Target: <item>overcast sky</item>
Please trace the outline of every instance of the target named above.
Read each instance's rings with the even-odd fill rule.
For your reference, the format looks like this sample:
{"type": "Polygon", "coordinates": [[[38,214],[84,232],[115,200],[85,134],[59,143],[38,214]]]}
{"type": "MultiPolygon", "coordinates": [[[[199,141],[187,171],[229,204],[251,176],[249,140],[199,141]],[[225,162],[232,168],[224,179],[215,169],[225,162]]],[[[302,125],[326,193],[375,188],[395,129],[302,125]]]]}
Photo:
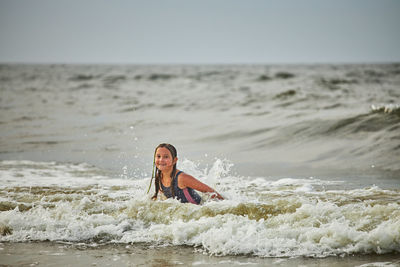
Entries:
{"type": "Polygon", "coordinates": [[[136,64],[175,63],[322,63],[400,62],[400,0],[240,0],[80,0],[0,0],[0,62],[51,63],[131,63],[136,64]]]}

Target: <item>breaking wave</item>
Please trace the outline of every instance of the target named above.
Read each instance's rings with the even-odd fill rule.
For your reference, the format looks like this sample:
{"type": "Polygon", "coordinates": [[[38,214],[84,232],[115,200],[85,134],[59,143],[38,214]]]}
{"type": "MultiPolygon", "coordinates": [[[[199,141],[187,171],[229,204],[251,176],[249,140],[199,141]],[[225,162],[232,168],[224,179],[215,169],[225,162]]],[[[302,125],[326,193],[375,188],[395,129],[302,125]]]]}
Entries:
{"type": "Polygon", "coordinates": [[[0,163],[0,175],[2,181],[0,197],[0,242],[55,241],[95,244],[122,243],[148,243],[156,246],[175,245],[187,245],[212,255],[251,255],[263,257],[289,257],[300,256],[323,257],[358,253],[365,254],[400,252],[400,192],[395,190],[383,190],[376,186],[349,190],[334,189],[342,181],[331,181],[312,178],[304,179],[285,178],[272,180],[264,177],[253,179],[232,175],[229,170],[232,164],[225,160],[216,160],[211,168],[203,170],[189,160],[184,160],[179,168],[196,175],[202,180],[214,186],[225,195],[226,200],[218,201],[205,200],[202,205],[183,204],[175,200],[151,201],[145,193],[150,178],[133,177],[129,179],[111,178],[95,167],[85,164],[64,164],[52,162],[4,161],[0,163]]]}

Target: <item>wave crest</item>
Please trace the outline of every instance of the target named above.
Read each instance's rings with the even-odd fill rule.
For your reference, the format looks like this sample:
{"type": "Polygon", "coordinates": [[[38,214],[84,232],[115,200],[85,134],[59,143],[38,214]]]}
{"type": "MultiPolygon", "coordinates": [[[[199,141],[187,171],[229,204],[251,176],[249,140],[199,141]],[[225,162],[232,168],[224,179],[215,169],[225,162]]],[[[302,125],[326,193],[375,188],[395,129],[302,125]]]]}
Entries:
{"type": "Polygon", "coordinates": [[[379,113],[383,113],[392,114],[400,116],[400,105],[398,104],[380,104],[376,105],[371,105],[371,108],[373,112],[379,113]]]}

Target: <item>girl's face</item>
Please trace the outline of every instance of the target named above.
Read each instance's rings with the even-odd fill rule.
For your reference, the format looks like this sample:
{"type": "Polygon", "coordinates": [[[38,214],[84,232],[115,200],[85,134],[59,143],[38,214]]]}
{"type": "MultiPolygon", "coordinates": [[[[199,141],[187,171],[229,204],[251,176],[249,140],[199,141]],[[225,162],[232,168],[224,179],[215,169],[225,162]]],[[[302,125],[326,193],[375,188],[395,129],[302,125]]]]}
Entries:
{"type": "Polygon", "coordinates": [[[178,158],[173,159],[171,153],[167,148],[163,147],[159,147],[156,151],[155,159],[155,163],[157,168],[162,171],[167,171],[172,170],[174,164],[176,163],[177,159],[178,158]]]}

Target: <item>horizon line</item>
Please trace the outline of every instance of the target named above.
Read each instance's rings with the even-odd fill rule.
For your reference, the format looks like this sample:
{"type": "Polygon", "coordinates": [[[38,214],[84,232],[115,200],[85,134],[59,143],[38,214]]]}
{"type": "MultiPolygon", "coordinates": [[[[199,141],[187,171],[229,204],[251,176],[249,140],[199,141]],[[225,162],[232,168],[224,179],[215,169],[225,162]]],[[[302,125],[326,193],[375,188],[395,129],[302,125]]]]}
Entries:
{"type": "Polygon", "coordinates": [[[28,61],[0,61],[0,65],[138,65],[142,66],[165,65],[175,65],[173,66],[182,65],[236,65],[366,65],[371,64],[382,65],[399,64],[400,60],[396,61],[336,61],[328,62],[330,61],[300,62],[235,62],[74,62],[72,61],[68,62],[56,61],[52,62],[28,61]]]}

